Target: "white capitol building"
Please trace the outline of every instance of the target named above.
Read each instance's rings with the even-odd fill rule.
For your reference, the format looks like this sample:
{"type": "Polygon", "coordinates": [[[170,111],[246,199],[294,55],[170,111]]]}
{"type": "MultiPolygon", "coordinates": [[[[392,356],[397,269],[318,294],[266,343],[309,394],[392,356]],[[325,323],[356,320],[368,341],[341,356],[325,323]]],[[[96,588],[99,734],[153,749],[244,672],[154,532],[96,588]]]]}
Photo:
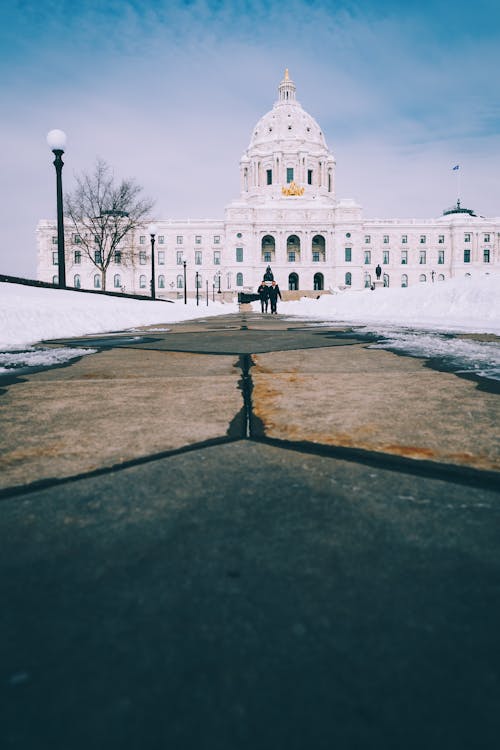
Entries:
{"type": "MultiPolygon", "coordinates": [[[[361,207],[352,199],[336,199],[335,160],[316,121],[302,107],[296,98],[296,88],[287,71],[278,88],[278,99],[271,110],[258,121],[252,132],[249,145],[240,162],[241,195],[226,207],[223,220],[156,220],[155,279],[157,297],[176,298],[184,292],[184,260],[187,268],[187,288],[190,296],[194,295],[196,271],[200,292],[220,290],[226,297],[240,291],[255,291],[269,264],[283,292],[316,293],[338,287],[360,289],[374,284],[378,265],[381,282],[390,287],[437,282],[453,277],[500,267],[500,218],[483,218],[458,204],[436,219],[363,219],[361,207]]],[[[107,272],[107,289],[149,295],[151,274],[151,246],[147,223],[143,228],[125,238],[107,272]]],[[[80,246],[80,236],[66,224],[65,236],[67,286],[101,288],[101,275],[80,246]]],[[[57,230],[55,221],[41,220],[37,226],[38,279],[57,282],[57,230]]]]}

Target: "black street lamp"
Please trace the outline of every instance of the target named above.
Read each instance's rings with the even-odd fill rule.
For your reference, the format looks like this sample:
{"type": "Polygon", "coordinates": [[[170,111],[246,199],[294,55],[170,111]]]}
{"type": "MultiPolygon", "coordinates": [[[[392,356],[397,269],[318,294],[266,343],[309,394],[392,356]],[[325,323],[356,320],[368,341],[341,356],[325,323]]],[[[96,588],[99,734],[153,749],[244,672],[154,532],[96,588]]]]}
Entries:
{"type": "Polygon", "coordinates": [[[196,295],[196,305],[199,306],[199,275],[198,270],[195,275],[196,295]]]}
{"type": "Polygon", "coordinates": [[[62,156],[66,142],[66,134],[61,130],[56,129],[50,131],[47,136],[47,142],[55,157],[53,164],[56,170],[57,219],[58,270],[58,281],[59,287],[66,288],[65,254],[64,235],[63,201],[62,184],[62,169],[63,165],[62,156]]]}
{"type": "Polygon", "coordinates": [[[212,286],[213,296],[212,294],[213,298],[213,302],[215,302],[215,283],[213,283],[212,286]]]}
{"type": "Polygon", "coordinates": [[[186,306],[187,302],[187,297],[186,278],[186,260],[183,260],[184,278],[184,303],[186,306]]]}
{"type": "Polygon", "coordinates": [[[217,275],[218,281],[218,294],[222,293],[221,292],[221,274],[219,271],[217,275]]]}
{"type": "Polygon", "coordinates": [[[206,281],[206,304],[208,307],[209,303],[209,283],[207,279],[206,281]]]}
{"type": "Polygon", "coordinates": [[[154,251],[155,241],[155,237],[157,230],[157,226],[153,223],[149,225],[149,230],[151,241],[151,274],[152,272],[151,281],[151,297],[154,301],[156,297],[155,284],[155,258],[154,251]]]}

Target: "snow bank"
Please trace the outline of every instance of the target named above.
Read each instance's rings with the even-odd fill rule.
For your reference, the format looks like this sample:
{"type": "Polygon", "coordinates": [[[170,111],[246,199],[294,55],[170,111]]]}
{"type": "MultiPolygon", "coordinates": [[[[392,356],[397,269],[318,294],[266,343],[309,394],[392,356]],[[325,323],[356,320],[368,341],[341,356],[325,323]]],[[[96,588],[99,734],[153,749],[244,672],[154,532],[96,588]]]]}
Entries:
{"type": "Polygon", "coordinates": [[[91,334],[128,329],[135,326],[172,323],[186,320],[236,312],[239,307],[234,303],[210,302],[208,307],[204,301],[198,307],[193,299],[185,306],[181,300],[170,304],[163,302],[150,302],[88,294],[66,290],[40,288],[1,282],[0,287],[0,350],[21,349],[42,340],[91,334]]]}
{"type": "MultiPolygon", "coordinates": [[[[369,289],[360,291],[349,290],[341,291],[315,299],[302,298],[299,302],[282,302],[277,310],[283,314],[325,321],[382,324],[439,330],[494,333],[500,334],[500,274],[485,274],[458,278],[443,282],[427,283],[405,288],[379,288],[373,291],[369,289]]],[[[259,303],[253,303],[254,310],[260,310],[259,303]]]]}

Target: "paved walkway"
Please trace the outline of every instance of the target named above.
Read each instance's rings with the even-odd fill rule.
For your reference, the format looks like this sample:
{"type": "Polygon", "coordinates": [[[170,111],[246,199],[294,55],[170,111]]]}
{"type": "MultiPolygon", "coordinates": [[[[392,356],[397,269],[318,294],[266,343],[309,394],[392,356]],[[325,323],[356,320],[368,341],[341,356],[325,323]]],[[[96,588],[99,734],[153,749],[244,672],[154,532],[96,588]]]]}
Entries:
{"type": "Polygon", "coordinates": [[[498,646],[499,606],[499,397],[471,380],[430,369],[424,361],[368,348],[351,329],[319,327],[250,313],[98,338],[87,337],[76,342],[100,350],[69,365],[32,374],[6,386],[0,397],[2,440],[0,506],[2,623],[0,644],[0,698],[6,710],[0,729],[1,747],[261,749],[298,748],[492,748],[497,746],[500,661],[498,646]]]}

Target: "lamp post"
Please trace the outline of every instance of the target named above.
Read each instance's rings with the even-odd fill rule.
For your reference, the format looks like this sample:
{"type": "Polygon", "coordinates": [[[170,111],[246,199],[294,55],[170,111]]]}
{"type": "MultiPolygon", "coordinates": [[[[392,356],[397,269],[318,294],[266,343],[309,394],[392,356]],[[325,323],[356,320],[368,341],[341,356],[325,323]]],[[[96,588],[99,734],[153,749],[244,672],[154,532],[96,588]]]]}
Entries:
{"type": "Polygon", "coordinates": [[[206,304],[208,307],[209,303],[209,283],[207,279],[206,281],[206,304]]]}
{"type": "Polygon", "coordinates": [[[218,294],[222,293],[221,292],[221,275],[220,270],[217,274],[218,282],[218,294]]]}
{"type": "Polygon", "coordinates": [[[62,130],[54,129],[47,134],[47,142],[55,157],[53,164],[56,170],[57,221],[58,268],[58,281],[59,287],[66,288],[65,252],[64,241],[63,195],[62,190],[62,169],[63,165],[62,156],[66,142],[66,135],[62,130]]]}
{"type": "Polygon", "coordinates": [[[151,297],[153,301],[156,297],[155,286],[155,260],[154,251],[155,241],[155,237],[157,230],[157,226],[153,223],[149,225],[149,230],[151,241],[151,274],[152,272],[151,281],[151,297]]]}
{"type": "Polygon", "coordinates": [[[187,302],[187,297],[186,278],[186,260],[183,260],[184,278],[184,303],[186,306],[187,302]]]}
{"type": "Polygon", "coordinates": [[[199,275],[198,270],[195,275],[196,295],[196,305],[199,306],[199,275]]]}
{"type": "Polygon", "coordinates": [[[213,283],[212,285],[212,289],[213,295],[212,293],[213,301],[214,303],[215,301],[215,283],[213,283]]]}

